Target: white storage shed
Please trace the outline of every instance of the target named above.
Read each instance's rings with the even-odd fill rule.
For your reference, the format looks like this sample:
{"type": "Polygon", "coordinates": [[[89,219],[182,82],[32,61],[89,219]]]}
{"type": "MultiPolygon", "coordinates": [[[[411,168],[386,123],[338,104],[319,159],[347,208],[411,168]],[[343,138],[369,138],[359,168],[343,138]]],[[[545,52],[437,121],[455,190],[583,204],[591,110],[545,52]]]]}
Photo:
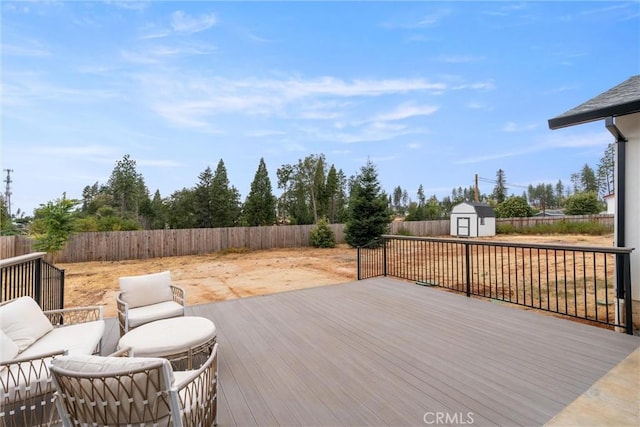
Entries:
{"type": "Polygon", "coordinates": [[[496,232],[495,212],[489,204],[479,203],[463,202],[453,207],[450,217],[450,235],[460,237],[473,237],[494,236],[496,232]]]}

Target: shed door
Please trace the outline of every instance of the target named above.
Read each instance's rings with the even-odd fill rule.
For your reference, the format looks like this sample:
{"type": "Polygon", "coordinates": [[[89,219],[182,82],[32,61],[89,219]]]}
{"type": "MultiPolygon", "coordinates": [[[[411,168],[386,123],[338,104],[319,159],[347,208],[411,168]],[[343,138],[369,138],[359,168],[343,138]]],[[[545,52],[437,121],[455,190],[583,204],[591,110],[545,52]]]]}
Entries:
{"type": "Polygon", "coordinates": [[[470,236],[470,217],[458,217],[457,220],[457,236],[461,236],[468,237],[470,236]]]}

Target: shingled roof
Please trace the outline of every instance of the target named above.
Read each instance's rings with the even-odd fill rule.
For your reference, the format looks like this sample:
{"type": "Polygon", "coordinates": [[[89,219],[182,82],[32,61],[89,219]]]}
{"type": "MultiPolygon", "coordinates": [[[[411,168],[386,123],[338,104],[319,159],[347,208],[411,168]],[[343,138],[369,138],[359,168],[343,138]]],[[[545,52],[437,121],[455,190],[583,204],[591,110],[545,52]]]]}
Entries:
{"type": "Polygon", "coordinates": [[[635,75],[622,83],[584,103],[554,118],[548,120],[549,128],[555,129],[603,119],[607,117],[615,117],[640,112],[640,75],[635,75]]]}

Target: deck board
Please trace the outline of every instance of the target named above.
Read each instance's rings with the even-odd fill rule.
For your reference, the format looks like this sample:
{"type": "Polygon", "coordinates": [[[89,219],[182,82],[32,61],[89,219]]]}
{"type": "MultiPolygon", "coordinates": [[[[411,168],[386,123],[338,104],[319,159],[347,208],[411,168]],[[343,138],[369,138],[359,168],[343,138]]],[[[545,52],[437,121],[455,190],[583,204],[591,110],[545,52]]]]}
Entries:
{"type": "MultiPolygon", "coordinates": [[[[640,338],[610,331],[551,316],[387,278],[377,278],[361,281],[187,307],[187,314],[208,317],[216,323],[220,347],[219,370],[220,376],[219,425],[323,425],[420,425],[426,413],[446,412],[464,422],[470,412],[476,425],[542,425],[558,413],[640,345],[640,338]]],[[[119,333],[114,319],[108,319],[103,355],[114,349],[119,333]]]]}

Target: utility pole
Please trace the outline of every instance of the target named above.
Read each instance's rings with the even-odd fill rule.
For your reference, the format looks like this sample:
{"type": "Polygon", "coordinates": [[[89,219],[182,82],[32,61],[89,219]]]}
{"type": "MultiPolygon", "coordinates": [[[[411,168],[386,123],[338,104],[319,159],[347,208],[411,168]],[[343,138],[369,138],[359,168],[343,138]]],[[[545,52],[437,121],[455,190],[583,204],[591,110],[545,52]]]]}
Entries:
{"type": "Polygon", "coordinates": [[[14,171],[11,169],[3,169],[7,174],[6,178],[4,181],[6,184],[4,197],[5,197],[6,204],[8,215],[10,218],[12,216],[11,207],[11,184],[12,182],[10,174],[14,171]]]}
{"type": "Polygon", "coordinates": [[[474,201],[475,203],[479,203],[479,198],[478,179],[478,174],[475,174],[475,178],[474,193],[474,201]]]}

